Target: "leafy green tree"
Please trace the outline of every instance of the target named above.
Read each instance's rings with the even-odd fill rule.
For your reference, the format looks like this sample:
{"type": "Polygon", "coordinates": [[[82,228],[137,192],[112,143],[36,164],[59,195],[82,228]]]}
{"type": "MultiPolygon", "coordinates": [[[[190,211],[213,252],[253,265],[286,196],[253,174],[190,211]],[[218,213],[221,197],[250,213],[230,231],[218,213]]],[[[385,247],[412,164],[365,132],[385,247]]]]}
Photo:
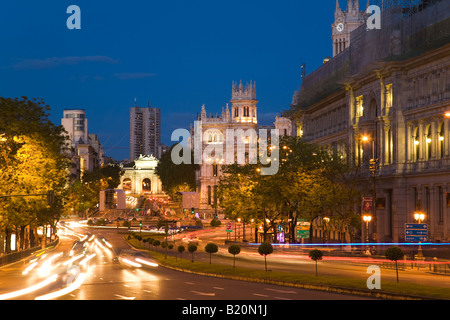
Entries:
{"type": "Polygon", "coordinates": [[[181,245],[180,244],[177,248],[177,250],[180,254],[180,259],[182,259],[182,254],[185,250],[185,246],[181,245]]]}
{"type": "Polygon", "coordinates": [[[197,251],[197,245],[193,244],[189,244],[188,247],[188,251],[192,254],[192,258],[191,262],[194,262],[194,252],[197,251]]]}
{"type": "MultiPolygon", "coordinates": [[[[41,100],[22,97],[20,99],[0,98],[0,109],[2,113],[0,117],[0,196],[0,214],[2,218],[0,222],[0,228],[4,230],[8,242],[9,235],[13,232],[19,235],[19,250],[37,244],[37,235],[36,230],[38,226],[50,226],[53,236],[56,224],[62,215],[62,200],[65,195],[65,187],[68,180],[67,170],[70,163],[64,152],[68,148],[65,144],[64,131],[62,126],[55,126],[49,119],[50,107],[41,100]],[[55,202],[48,204],[45,195],[48,190],[53,190],[55,195],[55,202]],[[29,229],[28,236],[25,236],[25,231],[29,229]],[[30,239],[26,244],[25,239],[30,239]]],[[[9,249],[9,244],[6,244],[7,254],[9,249]]],[[[44,245],[46,240],[44,235],[44,245]]]]}
{"type": "Polygon", "coordinates": [[[316,271],[316,276],[318,275],[317,264],[318,261],[323,259],[323,255],[322,251],[318,249],[314,249],[309,252],[309,256],[311,260],[315,261],[316,271]]]}
{"type": "Polygon", "coordinates": [[[205,252],[209,253],[210,255],[210,265],[211,263],[211,258],[213,253],[217,253],[218,252],[218,248],[217,244],[213,243],[208,243],[205,247],[205,252]]]}
{"type": "Polygon", "coordinates": [[[397,283],[399,282],[398,271],[398,260],[403,259],[404,255],[404,254],[403,250],[399,247],[395,246],[392,246],[387,249],[385,253],[386,258],[392,261],[395,261],[396,271],[396,275],[397,283]]]}
{"type": "Polygon", "coordinates": [[[258,252],[259,254],[264,256],[265,264],[265,270],[267,273],[267,262],[266,258],[268,254],[269,255],[273,253],[273,246],[268,242],[264,242],[260,244],[258,248],[258,252]]]}
{"type": "Polygon", "coordinates": [[[233,244],[229,246],[228,251],[229,253],[233,255],[233,268],[235,268],[235,259],[236,255],[240,253],[241,249],[239,245],[233,244]]]}
{"type": "Polygon", "coordinates": [[[152,245],[156,248],[161,245],[161,241],[156,239],[152,242],[152,245]]]}
{"type": "Polygon", "coordinates": [[[178,192],[190,191],[194,191],[196,187],[196,180],[195,173],[198,168],[198,165],[194,164],[193,155],[191,151],[191,164],[174,164],[171,157],[172,151],[176,144],[174,144],[168,151],[162,155],[157,167],[156,166],[155,173],[159,176],[163,188],[173,200],[179,199],[178,192]]]}

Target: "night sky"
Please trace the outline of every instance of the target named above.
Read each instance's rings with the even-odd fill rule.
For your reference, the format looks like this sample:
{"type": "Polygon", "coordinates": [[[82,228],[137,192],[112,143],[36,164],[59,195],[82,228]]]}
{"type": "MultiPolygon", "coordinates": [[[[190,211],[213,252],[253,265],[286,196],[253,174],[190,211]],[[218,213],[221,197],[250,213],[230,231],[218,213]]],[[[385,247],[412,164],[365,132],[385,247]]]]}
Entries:
{"type": "Polygon", "coordinates": [[[304,61],[308,73],[320,66],[324,57],[332,55],[331,38],[331,25],[334,19],[335,0],[317,1],[214,0],[204,1],[96,1],[90,0],[52,1],[48,0],[3,2],[0,6],[0,96],[13,98],[23,96],[41,98],[51,107],[51,120],[59,126],[64,109],[85,108],[89,122],[89,132],[98,134],[107,156],[121,160],[129,157],[129,108],[134,106],[135,97],[139,106],[161,107],[162,142],[171,146],[170,135],[176,128],[188,128],[205,103],[207,112],[220,114],[223,106],[230,101],[232,81],[256,82],[259,124],[272,124],[276,115],[289,107],[293,93],[301,85],[300,66],[304,61]],[[65,23],[71,15],[65,12],[71,4],[81,8],[81,30],[69,30],[65,23]]]}

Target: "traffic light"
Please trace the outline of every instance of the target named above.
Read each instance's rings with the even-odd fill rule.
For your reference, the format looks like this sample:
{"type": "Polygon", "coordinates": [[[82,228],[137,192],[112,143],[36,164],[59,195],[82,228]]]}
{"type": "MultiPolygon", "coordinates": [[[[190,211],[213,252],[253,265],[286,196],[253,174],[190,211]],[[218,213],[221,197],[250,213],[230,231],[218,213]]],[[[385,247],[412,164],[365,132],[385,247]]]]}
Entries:
{"type": "Polygon", "coordinates": [[[191,214],[195,214],[195,208],[191,208],[191,214]]]}
{"type": "Polygon", "coordinates": [[[139,222],[139,227],[142,228],[142,221],[139,222]]]}

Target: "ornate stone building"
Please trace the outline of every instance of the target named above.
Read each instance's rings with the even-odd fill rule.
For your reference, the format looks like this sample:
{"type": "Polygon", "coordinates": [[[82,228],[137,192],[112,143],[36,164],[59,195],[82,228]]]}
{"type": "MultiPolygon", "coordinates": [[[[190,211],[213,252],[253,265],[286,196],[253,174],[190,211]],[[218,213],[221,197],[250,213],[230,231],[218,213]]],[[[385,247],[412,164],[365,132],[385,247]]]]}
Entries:
{"type": "Polygon", "coordinates": [[[362,175],[361,190],[364,196],[373,196],[373,181],[377,203],[374,220],[370,225],[371,238],[378,241],[405,241],[405,223],[414,223],[414,212],[419,209],[425,212],[428,226],[428,240],[438,242],[450,241],[450,43],[450,1],[433,1],[430,5],[413,10],[405,10],[403,6],[393,5],[381,12],[381,30],[368,30],[364,24],[350,34],[350,45],[328,62],[304,78],[299,94],[295,96],[290,115],[297,122],[298,132],[305,140],[325,146],[346,156],[350,163],[360,166],[362,175]],[[369,170],[371,158],[376,160],[374,181],[369,170]]]}
{"type": "MultiPolygon", "coordinates": [[[[256,89],[255,84],[251,82],[243,86],[242,81],[238,84],[234,82],[232,83],[231,108],[227,103],[225,108],[222,108],[222,114],[216,116],[207,114],[204,104],[199,115],[196,122],[201,123],[202,151],[202,155],[207,147],[212,147],[216,146],[225,150],[227,143],[227,130],[231,129],[235,132],[240,129],[245,133],[254,130],[257,136],[260,129],[278,129],[281,135],[285,134],[292,135],[295,130],[291,120],[283,117],[277,117],[274,126],[268,126],[259,127],[257,117],[257,106],[256,89]]],[[[221,212],[220,206],[217,195],[217,187],[222,173],[221,168],[225,161],[225,157],[215,156],[203,157],[201,165],[197,173],[197,190],[199,197],[199,213],[206,217],[211,217],[221,212]]],[[[236,153],[238,136],[234,135],[232,144],[236,153]]],[[[248,161],[248,146],[246,144],[245,148],[245,161],[248,161]]],[[[195,136],[195,128],[191,126],[191,137],[195,136]]],[[[191,145],[193,150],[195,147],[192,140],[191,145]]],[[[244,139],[251,139],[251,137],[244,136],[244,139]]],[[[247,140],[243,142],[247,144],[247,140]]]]}
{"type": "Polygon", "coordinates": [[[143,195],[158,195],[163,194],[161,181],[155,171],[159,160],[152,156],[146,156],[140,155],[138,159],[136,159],[133,167],[123,167],[124,174],[122,175],[120,188],[128,195],[138,196],[143,195]]]}
{"type": "MultiPolygon", "coordinates": [[[[356,29],[362,25],[365,21],[366,16],[365,11],[360,11],[359,0],[347,0],[347,6],[346,10],[342,10],[339,3],[339,0],[336,0],[335,21],[332,25],[332,35],[333,53],[333,57],[337,55],[343,51],[350,46],[350,34],[356,29]]],[[[366,6],[369,7],[369,1],[366,6]]]]}

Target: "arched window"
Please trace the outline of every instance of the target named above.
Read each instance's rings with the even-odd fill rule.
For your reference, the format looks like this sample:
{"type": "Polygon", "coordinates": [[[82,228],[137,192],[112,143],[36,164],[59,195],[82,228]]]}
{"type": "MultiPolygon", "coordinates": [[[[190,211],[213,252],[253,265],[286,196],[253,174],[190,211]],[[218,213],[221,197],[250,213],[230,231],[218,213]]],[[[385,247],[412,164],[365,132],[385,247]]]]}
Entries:
{"type": "Polygon", "coordinates": [[[439,155],[441,159],[444,157],[444,124],[441,122],[439,126],[439,155]]]}
{"type": "Polygon", "coordinates": [[[414,130],[413,138],[414,140],[414,159],[416,162],[419,158],[420,145],[419,138],[419,129],[417,126],[414,130]]]}
{"type": "Polygon", "coordinates": [[[145,178],[144,180],[143,178],[142,185],[142,191],[145,193],[150,193],[152,189],[151,186],[151,180],[149,178],[145,178]]]}
{"type": "Polygon", "coordinates": [[[221,131],[216,129],[210,129],[212,130],[207,130],[204,134],[205,139],[208,144],[212,144],[216,143],[221,144],[223,141],[223,135],[221,131]]]}
{"type": "Polygon", "coordinates": [[[431,125],[427,125],[426,130],[426,134],[425,132],[426,138],[426,153],[427,159],[428,161],[431,157],[432,148],[431,125]]]}
{"type": "Polygon", "coordinates": [[[392,164],[393,162],[393,142],[392,131],[393,130],[389,129],[387,135],[387,151],[388,159],[387,159],[389,164],[392,164]]]}

